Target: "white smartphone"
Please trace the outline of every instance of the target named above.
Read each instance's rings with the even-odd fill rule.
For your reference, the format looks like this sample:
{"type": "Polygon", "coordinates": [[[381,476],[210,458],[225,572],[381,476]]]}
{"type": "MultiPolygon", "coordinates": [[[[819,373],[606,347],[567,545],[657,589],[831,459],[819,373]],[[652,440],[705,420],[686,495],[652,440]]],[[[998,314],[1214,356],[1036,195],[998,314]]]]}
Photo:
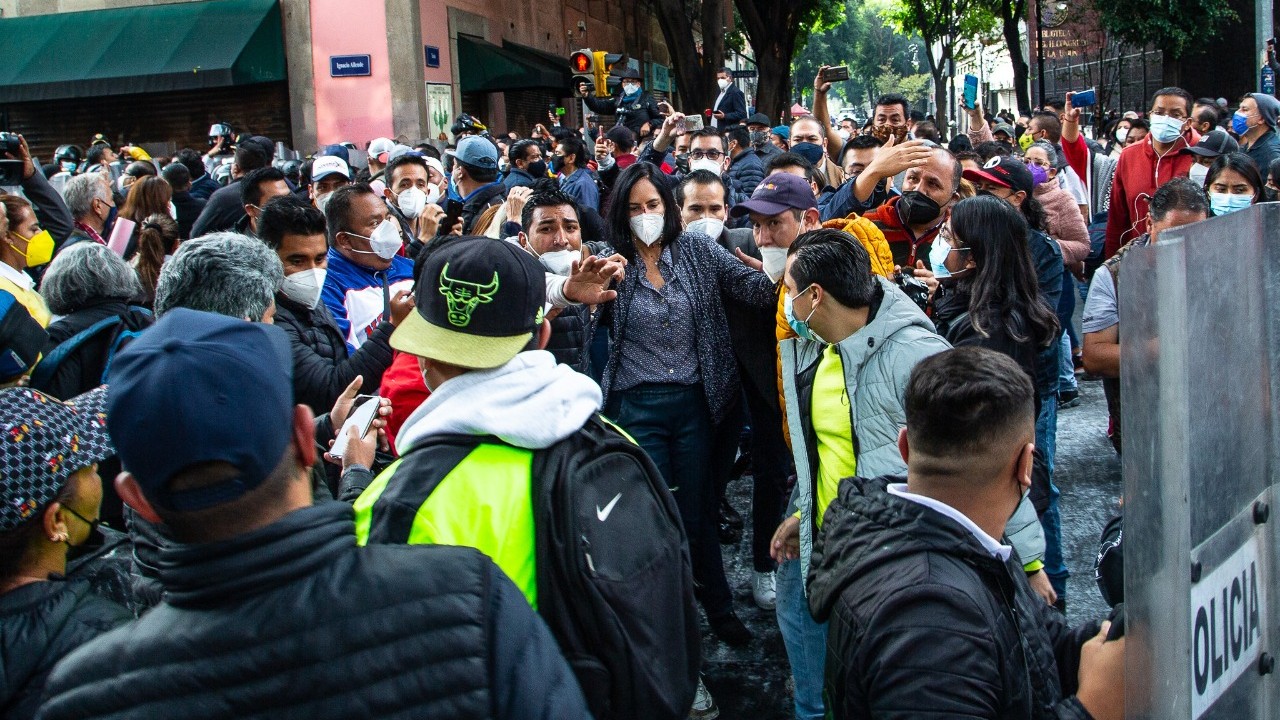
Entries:
{"type": "Polygon", "coordinates": [[[336,458],[343,458],[349,441],[348,432],[351,427],[356,427],[360,429],[360,437],[364,437],[369,431],[373,421],[377,415],[381,398],[376,395],[358,395],[353,402],[353,408],[346,421],[338,432],[329,454],[336,458]]]}

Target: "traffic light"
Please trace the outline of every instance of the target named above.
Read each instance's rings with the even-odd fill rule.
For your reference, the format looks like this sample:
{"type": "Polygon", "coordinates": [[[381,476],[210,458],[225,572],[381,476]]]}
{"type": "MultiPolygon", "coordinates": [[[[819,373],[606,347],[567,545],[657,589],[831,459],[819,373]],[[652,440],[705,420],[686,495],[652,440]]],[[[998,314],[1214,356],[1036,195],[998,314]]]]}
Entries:
{"type": "Polygon", "coordinates": [[[582,49],[570,54],[570,64],[573,75],[573,86],[575,91],[585,82],[593,87],[595,95],[602,98],[611,96],[613,91],[621,82],[619,75],[626,66],[627,55],[623,53],[609,53],[605,51],[593,51],[589,49],[582,49]]]}
{"type": "Polygon", "coordinates": [[[615,89],[621,84],[620,73],[626,67],[627,55],[623,53],[608,53],[604,51],[594,51],[594,60],[595,89],[597,97],[610,97],[615,89]]]}
{"type": "Polygon", "coordinates": [[[573,75],[573,90],[576,94],[583,83],[595,87],[594,58],[591,49],[582,49],[570,54],[570,64],[573,75]]]}

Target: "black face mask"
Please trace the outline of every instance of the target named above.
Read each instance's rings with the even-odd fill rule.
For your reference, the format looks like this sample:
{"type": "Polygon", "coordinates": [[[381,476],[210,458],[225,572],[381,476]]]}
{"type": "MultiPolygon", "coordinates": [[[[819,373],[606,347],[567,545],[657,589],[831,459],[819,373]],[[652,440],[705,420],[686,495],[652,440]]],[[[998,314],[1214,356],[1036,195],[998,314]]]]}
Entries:
{"type": "Polygon", "coordinates": [[[764,131],[754,131],[750,133],[750,140],[752,145],[756,147],[763,147],[768,140],[768,134],[764,131]]]}
{"type": "Polygon", "coordinates": [[[917,226],[926,225],[936,220],[941,214],[941,206],[926,194],[918,191],[908,191],[903,193],[898,203],[898,211],[901,219],[907,226],[917,226]]]}
{"type": "Polygon", "coordinates": [[[544,161],[540,160],[538,161],[529,163],[526,167],[526,171],[534,178],[542,178],[547,176],[547,165],[544,161]]]}
{"type": "Polygon", "coordinates": [[[552,173],[558,174],[563,170],[564,164],[564,159],[560,156],[552,156],[550,163],[550,168],[552,173]]]}

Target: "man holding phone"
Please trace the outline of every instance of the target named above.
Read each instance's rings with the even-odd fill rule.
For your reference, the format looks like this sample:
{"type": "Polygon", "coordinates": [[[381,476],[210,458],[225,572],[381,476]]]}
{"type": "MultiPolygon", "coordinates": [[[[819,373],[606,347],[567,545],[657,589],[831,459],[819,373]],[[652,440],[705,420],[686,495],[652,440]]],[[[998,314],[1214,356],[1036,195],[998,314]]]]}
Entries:
{"type": "Polygon", "coordinates": [[[731,69],[724,67],[717,71],[717,84],[719,88],[719,93],[713,105],[711,115],[710,126],[721,129],[740,123],[747,117],[744,93],[734,84],[731,69]]]}

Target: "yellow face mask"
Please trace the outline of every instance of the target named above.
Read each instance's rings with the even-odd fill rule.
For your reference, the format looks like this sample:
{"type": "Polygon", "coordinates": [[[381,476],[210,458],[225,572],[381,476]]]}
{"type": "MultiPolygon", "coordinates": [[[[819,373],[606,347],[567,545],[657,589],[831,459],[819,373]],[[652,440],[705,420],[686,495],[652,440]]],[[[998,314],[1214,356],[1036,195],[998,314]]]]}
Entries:
{"type": "Polygon", "coordinates": [[[1027,130],[1019,139],[1018,144],[1024,152],[1034,141],[1031,132],[1027,130]]]}
{"type": "Polygon", "coordinates": [[[13,231],[13,236],[26,241],[27,245],[26,251],[18,250],[14,245],[14,250],[24,257],[28,267],[34,267],[46,264],[51,261],[55,247],[54,241],[48,230],[42,230],[30,238],[26,238],[13,231]]]}

